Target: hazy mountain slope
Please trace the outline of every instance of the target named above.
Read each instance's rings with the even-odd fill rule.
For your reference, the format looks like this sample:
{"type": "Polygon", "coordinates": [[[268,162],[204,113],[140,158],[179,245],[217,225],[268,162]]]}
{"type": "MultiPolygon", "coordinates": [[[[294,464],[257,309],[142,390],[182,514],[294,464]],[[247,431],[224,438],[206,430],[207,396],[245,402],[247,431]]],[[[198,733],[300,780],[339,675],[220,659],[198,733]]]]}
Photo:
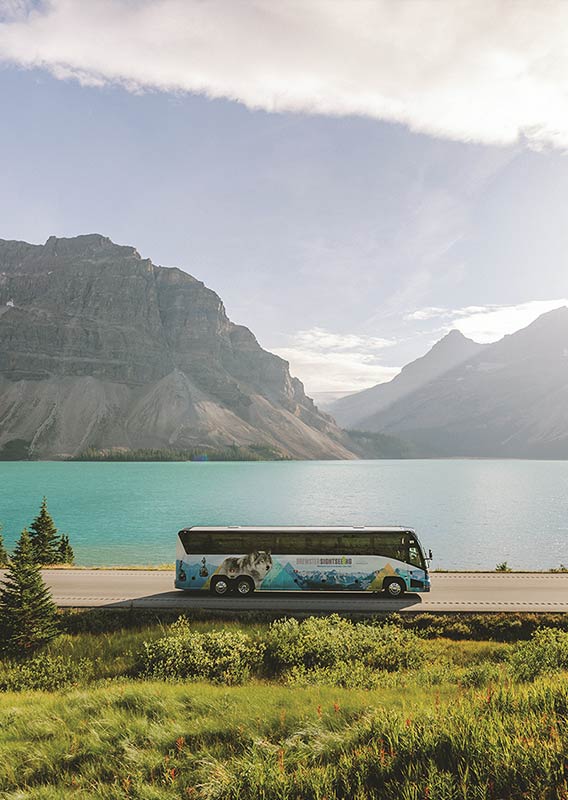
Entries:
{"type": "Polygon", "coordinates": [[[131,247],[118,246],[103,236],[95,234],[68,239],[50,238],[44,246],[0,240],[0,448],[17,439],[29,442],[34,456],[53,457],[76,454],[86,447],[189,447],[197,445],[270,444],[290,456],[302,458],[353,458],[347,439],[329,416],[320,413],[304,392],[302,383],[289,375],[288,362],[263,350],[247,328],[233,324],[227,317],[219,296],[182,270],[155,266],[131,247]]]}
{"type": "Polygon", "coordinates": [[[474,456],[568,457],[568,308],[562,308],[543,315],[528,327],[485,348],[482,352],[390,406],[373,418],[374,429],[397,435],[413,443],[434,449],[440,454],[474,456]]]}
{"type": "Polygon", "coordinates": [[[342,427],[366,430],[378,430],[374,421],[374,415],[450,369],[463,362],[480,351],[483,346],[465,337],[455,329],[434,345],[428,353],[407,365],[391,381],[374,386],[341,399],[329,405],[326,409],[342,427]]]}

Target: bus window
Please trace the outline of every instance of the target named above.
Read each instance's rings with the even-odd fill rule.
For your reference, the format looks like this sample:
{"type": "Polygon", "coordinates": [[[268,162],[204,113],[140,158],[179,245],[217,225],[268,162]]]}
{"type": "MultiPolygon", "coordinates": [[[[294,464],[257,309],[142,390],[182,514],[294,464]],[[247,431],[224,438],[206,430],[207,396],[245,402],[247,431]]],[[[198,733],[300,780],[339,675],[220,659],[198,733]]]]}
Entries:
{"type": "Polygon", "coordinates": [[[411,544],[408,548],[408,556],[407,558],[408,562],[414,566],[422,568],[424,567],[419,549],[416,544],[411,544]]]}
{"type": "Polygon", "coordinates": [[[303,554],[307,554],[306,545],[306,534],[301,532],[287,532],[283,533],[280,533],[274,538],[273,551],[283,555],[294,554],[298,553],[303,554]]]}
{"type": "Polygon", "coordinates": [[[403,538],[400,533],[394,532],[388,532],[386,533],[377,533],[373,534],[372,553],[401,561],[406,561],[406,548],[403,538]]]}
{"type": "Polygon", "coordinates": [[[343,555],[349,550],[344,537],[336,533],[318,531],[311,531],[279,533],[273,543],[272,552],[284,555],[290,554],[315,555],[343,555]]]}
{"type": "Polygon", "coordinates": [[[349,555],[369,555],[372,551],[372,541],[369,533],[362,532],[358,533],[349,533],[341,536],[341,542],[342,554],[349,555]]]}

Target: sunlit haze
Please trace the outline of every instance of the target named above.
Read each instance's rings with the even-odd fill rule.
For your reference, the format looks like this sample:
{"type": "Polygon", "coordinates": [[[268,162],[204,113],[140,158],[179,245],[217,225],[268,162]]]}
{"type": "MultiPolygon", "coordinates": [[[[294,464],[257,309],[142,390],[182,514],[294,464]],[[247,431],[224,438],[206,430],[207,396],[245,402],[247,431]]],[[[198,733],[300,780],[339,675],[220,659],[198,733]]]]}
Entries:
{"type": "Polygon", "coordinates": [[[75,0],[0,0],[0,90],[4,115],[0,131],[0,237],[41,243],[51,235],[69,236],[96,231],[135,248],[158,264],[180,266],[219,293],[232,320],[249,326],[264,347],[286,358],[309,392],[347,392],[385,381],[454,327],[478,342],[491,342],[528,324],[545,311],[568,304],[568,157],[568,5],[563,2],[382,2],[182,0],[102,0],[92,3],[75,0]]]}

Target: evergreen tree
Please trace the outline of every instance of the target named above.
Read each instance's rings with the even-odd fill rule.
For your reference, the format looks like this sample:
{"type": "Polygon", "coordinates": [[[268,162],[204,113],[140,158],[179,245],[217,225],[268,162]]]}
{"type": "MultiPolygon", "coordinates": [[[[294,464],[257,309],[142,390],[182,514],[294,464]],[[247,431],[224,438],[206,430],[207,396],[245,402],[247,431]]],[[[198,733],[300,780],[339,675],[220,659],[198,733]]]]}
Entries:
{"type": "Polygon", "coordinates": [[[0,523],[0,568],[8,565],[9,561],[8,553],[5,548],[3,537],[1,532],[3,527],[0,523]]]}
{"type": "Polygon", "coordinates": [[[47,498],[43,497],[40,511],[30,526],[31,528],[30,536],[34,560],[39,564],[45,565],[57,563],[59,559],[59,552],[60,538],[58,535],[57,529],[47,507],[47,498]]]}
{"type": "Polygon", "coordinates": [[[5,648],[10,652],[18,654],[29,652],[52,640],[58,634],[57,611],[49,592],[43,581],[39,566],[35,561],[30,534],[24,529],[20,537],[9,565],[5,579],[0,589],[0,618],[5,648]]]}
{"type": "Polygon", "coordinates": [[[69,541],[69,537],[62,533],[60,540],[58,550],[58,563],[67,564],[74,564],[74,553],[69,541]]]}

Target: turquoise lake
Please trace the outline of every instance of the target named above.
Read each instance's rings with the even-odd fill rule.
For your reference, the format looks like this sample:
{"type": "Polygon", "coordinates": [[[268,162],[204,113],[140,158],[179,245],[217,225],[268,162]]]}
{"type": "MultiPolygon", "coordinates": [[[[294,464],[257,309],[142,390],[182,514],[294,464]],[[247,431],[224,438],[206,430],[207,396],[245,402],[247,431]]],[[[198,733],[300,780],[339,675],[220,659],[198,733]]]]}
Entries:
{"type": "Polygon", "coordinates": [[[515,569],[547,569],[568,563],[568,462],[493,460],[384,460],[378,461],[195,463],[110,463],[0,462],[0,520],[8,549],[12,546],[20,530],[31,522],[45,493],[58,529],[70,536],[78,565],[160,564],[174,561],[176,531],[190,525],[266,524],[335,525],[401,525],[415,527],[425,547],[434,550],[433,568],[494,569],[496,564],[506,560],[515,569]]]}

